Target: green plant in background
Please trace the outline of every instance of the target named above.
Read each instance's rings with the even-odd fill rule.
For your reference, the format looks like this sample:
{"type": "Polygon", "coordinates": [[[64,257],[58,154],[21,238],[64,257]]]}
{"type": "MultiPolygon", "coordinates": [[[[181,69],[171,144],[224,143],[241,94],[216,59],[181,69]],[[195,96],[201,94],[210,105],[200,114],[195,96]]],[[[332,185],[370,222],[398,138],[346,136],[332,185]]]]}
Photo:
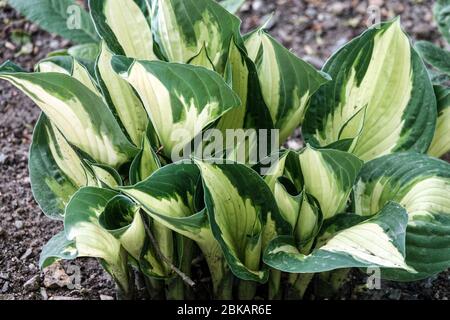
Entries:
{"type": "MultiPolygon", "coordinates": [[[[415,46],[425,61],[434,68],[429,71],[432,78],[437,99],[438,114],[438,118],[435,137],[428,152],[431,156],[440,157],[450,151],[450,135],[447,133],[450,128],[450,51],[443,49],[428,41],[419,41],[415,46]]],[[[434,16],[440,30],[445,40],[450,44],[450,1],[446,0],[438,0],[435,5],[434,10],[434,16]]]]}
{"type": "MultiPolygon", "coordinates": [[[[39,266],[45,267],[60,259],[97,257],[116,282],[122,298],[133,298],[135,273],[143,275],[152,298],[183,299],[194,289],[199,297],[253,299],[257,293],[267,299],[301,298],[317,273],[332,275],[346,268],[381,267],[384,278],[404,281],[424,278],[449,268],[450,204],[447,195],[450,190],[450,164],[425,155],[433,139],[437,120],[435,94],[425,67],[396,20],[373,27],[338,51],[320,72],[291,53],[261,28],[242,37],[239,19],[212,0],[152,0],[145,3],[131,0],[90,0],[89,11],[99,44],[94,56],[77,57],[62,52],[42,60],[31,74],[8,61],[0,67],[0,78],[9,81],[29,96],[43,111],[34,131],[29,163],[33,194],[45,215],[64,222],[64,231],[54,236],[43,249],[39,266]],[[277,129],[282,143],[301,125],[308,144],[303,150],[273,150],[270,159],[275,159],[267,175],[260,175],[267,159],[260,155],[258,164],[237,160],[232,153],[242,146],[236,143],[231,146],[232,156],[224,163],[222,149],[193,157],[188,161],[174,161],[180,147],[191,146],[199,136],[214,128],[224,132],[233,129],[277,129]],[[208,268],[211,280],[205,288],[195,284],[197,268],[208,268]],[[191,264],[198,255],[205,259],[201,266],[191,264]]],[[[251,137],[242,143],[249,149],[262,142],[251,137]]],[[[434,137],[439,145],[443,137],[434,137]]]]}

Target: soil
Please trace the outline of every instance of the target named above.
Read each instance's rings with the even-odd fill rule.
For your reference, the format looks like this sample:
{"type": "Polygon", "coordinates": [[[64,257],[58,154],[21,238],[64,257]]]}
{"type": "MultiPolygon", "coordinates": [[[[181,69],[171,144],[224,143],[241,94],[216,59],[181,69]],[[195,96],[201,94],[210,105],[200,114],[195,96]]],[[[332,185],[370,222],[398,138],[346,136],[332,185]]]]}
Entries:
{"type": "MultiPolygon", "coordinates": [[[[39,114],[38,108],[26,97],[12,86],[2,81],[0,85],[0,300],[11,299],[111,299],[115,294],[114,284],[95,259],[81,259],[71,262],[65,262],[44,272],[39,270],[38,261],[41,248],[52,236],[62,229],[62,224],[51,220],[43,215],[32,197],[27,167],[27,158],[33,127],[39,114]],[[67,289],[67,279],[72,277],[73,270],[80,270],[81,283],[73,289],[67,289]]],[[[432,1],[427,0],[403,1],[385,1],[381,0],[359,1],[352,0],[340,1],[300,0],[248,0],[239,13],[243,20],[243,30],[248,31],[264,22],[273,13],[272,19],[267,23],[271,33],[294,52],[317,67],[321,67],[330,54],[366,28],[369,6],[380,8],[381,19],[385,20],[400,15],[405,29],[414,40],[421,39],[431,40],[442,45],[432,15],[432,1]]],[[[70,46],[68,42],[56,36],[48,34],[26,20],[0,0],[0,63],[9,59],[31,71],[35,63],[52,51],[70,46]]],[[[365,290],[366,275],[355,269],[349,277],[349,281],[338,295],[338,299],[448,299],[450,295],[450,273],[446,272],[426,280],[409,284],[383,281],[380,290],[365,290]]]]}

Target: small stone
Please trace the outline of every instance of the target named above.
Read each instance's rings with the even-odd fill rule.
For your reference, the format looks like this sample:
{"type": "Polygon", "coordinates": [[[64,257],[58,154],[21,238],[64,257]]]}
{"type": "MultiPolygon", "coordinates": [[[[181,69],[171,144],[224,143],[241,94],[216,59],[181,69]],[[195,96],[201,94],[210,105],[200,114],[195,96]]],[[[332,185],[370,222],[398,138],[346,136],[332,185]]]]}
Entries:
{"type": "Polygon", "coordinates": [[[352,18],[351,18],[346,21],[345,22],[346,25],[353,28],[357,27],[360,23],[361,22],[361,18],[359,17],[354,17],[352,18]]]}
{"type": "Polygon", "coordinates": [[[28,258],[32,253],[32,249],[30,248],[28,248],[24,254],[19,258],[22,260],[24,260],[28,258]]]}
{"type": "Polygon", "coordinates": [[[101,293],[100,298],[100,300],[113,300],[115,299],[111,296],[107,295],[102,295],[101,293]]]}
{"type": "Polygon", "coordinates": [[[17,229],[21,229],[23,226],[23,222],[20,220],[16,220],[14,223],[14,224],[17,229]]]}
{"type": "Polygon", "coordinates": [[[0,153],[0,164],[6,163],[5,162],[7,158],[7,156],[5,155],[6,154],[0,153]]]}
{"type": "Polygon", "coordinates": [[[264,4],[261,0],[257,0],[255,1],[254,1],[252,5],[252,9],[255,11],[259,11],[264,5],[264,4]]]}
{"type": "Polygon", "coordinates": [[[384,0],[369,0],[369,5],[374,6],[380,7],[384,5],[384,0]]]}
{"type": "Polygon", "coordinates": [[[4,272],[0,272],[0,278],[4,280],[8,280],[9,278],[9,273],[4,272]]]}
{"type": "Polygon", "coordinates": [[[335,2],[329,6],[329,11],[334,14],[337,15],[338,15],[342,14],[345,9],[346,9],[346,5],[344,3],[340,2],[335,2]]]}
{"type": "Polygon", "coordinates": [[[28,292],[35,291],[39,289],[39,275],[35,275],[27,281],[25,282],[24,286],[23,286],[26,292],[28,292]]]}
{"type": "Polygon", "coordinates": [[[5,282],[1,290],[2,293],[6,293],[8,291],[9,287],[9,282],[5,282]]]}
{"type": "Polygon", "coordinates": [[[302,149],[303,145],[302,141],[298,139],[287,140],[286,144],[288,148],[294,150],[298,150],[302,149]]]}
{"type": "Polygon", "coordinates": [[[5,47],[10,50],[13,51],[17,50],[16,49],[16,46],[12,43],[8,41],[5,43],[5,47]]]}
{"type": "Polygon", "coordinates": [[[40,293],[42,298],[42,300],[48,300],[48,296],[47,292],[45,288],[41,287],[40,289],[40,293]]]}
{"type": "Polygon", "coordinates": [[[59,263],[56,263],[44,269],[44,278],[43,282],[44,286],[45,287],[47,288],[66,287],[73,284],[70,278],[59,263]]]}
{"type": "Polygon", "coordinates": [[[3,228],[1,226],[0,229],[0,237],[3,237],[5,234],[5,232],[3,228]]]}
{"type": "Polygon", "coordinates": [[[52,40],[49,45],[49,47],[53,49],[57,49],[58,48],[60,44],[59,41],[55,40],[52,40]]]}

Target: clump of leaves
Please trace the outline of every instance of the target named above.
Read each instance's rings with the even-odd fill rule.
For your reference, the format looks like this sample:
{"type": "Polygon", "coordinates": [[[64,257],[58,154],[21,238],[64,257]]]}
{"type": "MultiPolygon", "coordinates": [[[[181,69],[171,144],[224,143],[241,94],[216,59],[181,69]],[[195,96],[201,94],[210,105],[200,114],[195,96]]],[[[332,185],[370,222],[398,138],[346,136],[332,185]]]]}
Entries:
{"type": "MultiPolygon", "coordinates": [[[[89,12],[101,43],[95,57],[79,59],[63,53],[43,59],[30,74],[9,61],[0,66],[0,78],[11,82],[29,96],[43,111],[34,131],[29,163],[33,193],[43,212],[51,218],[64,221],[64,231],[54,236],[42,250],[40,265],[45,267],[60,259],[96,257],[115,280],[123,298],[133,298],[135,272],[141,273],[154,296],[181,300],[197,282],[193,257],[202,256],[210,274],[208,286],[196,288],[208,297],[252,299],[257,292],[265,298],[302,297],[314,274],[346,268],[381,267],[383,277],[402,281],[420,279],[449,268],[450,226],[450,204],[447,195],[450,190],[450,164],[425,155],[434,137],[437,118],[435,94],[425,67],[397,20],[373,27],[340,49],[320,72],[295,56],[262,29],[241,36],[239,19],[212,0],[150,0],[143,6],[132,0],[91,0],[89,12]],[[303,150],[272,150],[276,160],[267,175],[260,176],[265,159],[261,156],[257,165],[231,158],[221,163],[222,150],[215,150],[207,157],[203,154],[186,161],[172,161],[179,147],[190,146],[197,136],[212,128],[222,130],[277,129],[282,143],[301,125],[308,144],[303,150]],[[178,130],[184,130],[182,135],[173,137],[178,130]]],[[[248,138],[249,145],[260,142],[248,138]]]]}

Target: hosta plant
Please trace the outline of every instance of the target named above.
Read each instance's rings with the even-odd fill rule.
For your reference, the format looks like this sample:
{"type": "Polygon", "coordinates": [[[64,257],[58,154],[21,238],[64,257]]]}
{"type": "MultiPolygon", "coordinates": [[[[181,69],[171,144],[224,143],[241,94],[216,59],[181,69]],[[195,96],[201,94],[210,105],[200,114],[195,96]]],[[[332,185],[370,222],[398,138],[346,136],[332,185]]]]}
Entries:
{"type": "Polygon", "coordinates": [[[9,81],[30,97],[43,111],[34,131],[29,164],[33,195],[48,217],[63,221],[64,230],[53,237],[42,249],[41,268],[60,260],[95,256],[116,282],[120,298],[133,298],[135,275],[144,279],[152,298],[181,299],[190,296],[225,299],[282,298],[301,298],[318,272],[332,276],[336,269],[380,267],[384,278],[403,281],[421,279],[445,270],[449,266],[450,228],[450,164],[425,155],[433,139],[437,118],[435,93],[425,67],[397,20],[375,26],[340,49],[320,72],[300,59],[260,28],[244,36],[240,32],[240,20],[212,0],[150,0],[140,7],[134,0],[90,0],[89,13],[101,44],[94,60],[78,59],[62,53],[43,59],[31,73],[7,61],[0,68],[0,79],[9,81]],[[301,125],[308,145],[301,150],[275,150],[301,125]],[[230,144],[217,144],[223,133],[245,133],[230,144]],[[269,140],[272,146],[260,153],[269,140]]]}

